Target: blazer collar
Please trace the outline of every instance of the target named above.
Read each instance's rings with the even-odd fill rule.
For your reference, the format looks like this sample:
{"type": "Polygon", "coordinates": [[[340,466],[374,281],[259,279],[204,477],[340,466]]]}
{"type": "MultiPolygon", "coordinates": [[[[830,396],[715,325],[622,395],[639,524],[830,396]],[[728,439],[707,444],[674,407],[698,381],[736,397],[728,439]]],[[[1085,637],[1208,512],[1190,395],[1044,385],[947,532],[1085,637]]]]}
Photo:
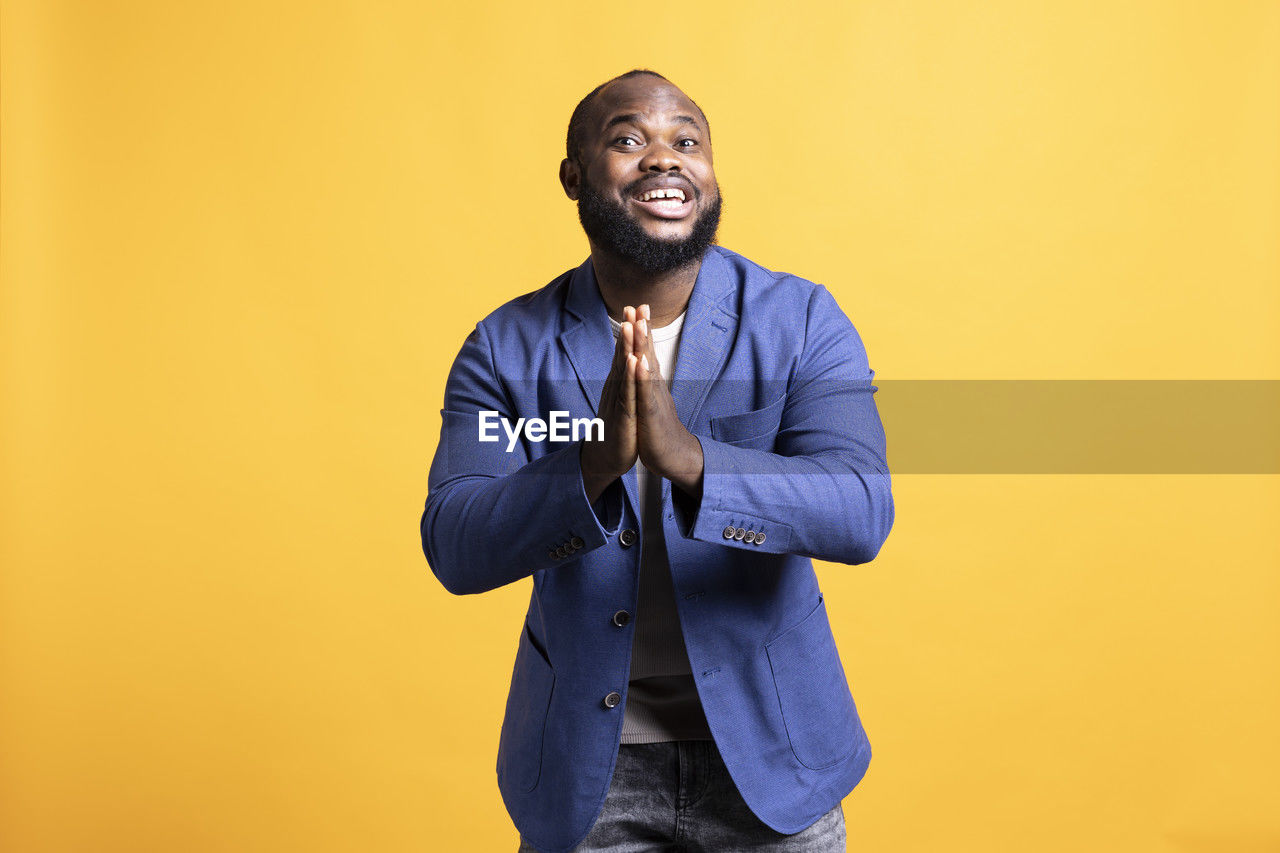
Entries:
{"type": "MultiPolygon", "coordinates": [[[[687,307],[678,350],[676,370],[670,386],[678,417],[686,427],[693,425],[714,380],[722,370],[739,319],[729,299],[735,289],[735,274],[717,247],[712,247],[705,254],[687,307]]],[[[606,307],[600,292],[589,256],[571,275],[564,309],[577,321],[569,320],[559,336],[560,343],[572,365],[589,408],[595,414],[612,359],[615,343],[606,307]]],[[[633,509],[639,516],[638,485],[635,467],[621,479],[633,509]]],[[[663,501],[669,499],[670,483],[663,481],[663,501]]]]}
{"type": "MultiPolygon", "coordinates": [[[[733,272],[718,247],[710,247],[705,255],[689,301],[684,328],[699,324],[718,309],[736,320],[736,314],[728,304],[721,307],[733,290],[734,280],[733,272]]],[[[608,313],[599,289],[590,256],[579,267],[572,271],[565,306],[570,314],[593,327],[596,332],[602,331],[613,337],[608,322],[608,313]]]]}
{"type": "MultiPolygon", "coordinates": [[[[729,341],[739,319],[729,298],[735,290],[735,273],[716,246],[705,253],[687,308],[682,330],[672,391],[678,414],[686,425],[691,424],[727,354],[729,341]]],[[[591,410],[595,413],[611,362],[615,344],[606,306],[602,297],[589,256],[571,275],[564,308],[578,322],[568,322],[559,339],[572,365],[591,410]]]]}

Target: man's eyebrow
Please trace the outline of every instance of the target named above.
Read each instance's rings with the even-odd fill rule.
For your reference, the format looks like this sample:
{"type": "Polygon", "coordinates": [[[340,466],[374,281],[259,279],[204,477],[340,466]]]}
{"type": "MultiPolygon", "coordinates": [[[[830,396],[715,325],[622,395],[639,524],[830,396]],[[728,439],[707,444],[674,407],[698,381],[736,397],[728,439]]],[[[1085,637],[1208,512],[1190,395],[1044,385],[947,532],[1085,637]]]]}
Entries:
{"type": "MultiPolygon", "coordinates": [[[[621,114],[614,116],[607,121],[603,129],[605,131],[619,124],[638,124],[643,117],[640,113],[630,113],[628,114],[621,114]]],[[[700,124],[696,118],[688,115],[679,115],[674,117],[675,122],[683,124],[692,124],[700,127],[700,124]]]]}

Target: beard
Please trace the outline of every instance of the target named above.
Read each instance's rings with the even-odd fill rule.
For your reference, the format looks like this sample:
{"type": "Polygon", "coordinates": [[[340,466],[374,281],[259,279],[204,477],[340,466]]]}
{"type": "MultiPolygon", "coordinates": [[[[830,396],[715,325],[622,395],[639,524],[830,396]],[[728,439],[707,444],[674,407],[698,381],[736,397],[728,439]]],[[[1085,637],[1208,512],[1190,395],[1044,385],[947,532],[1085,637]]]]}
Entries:
{"type": "Polygon", "coordinates": [[[699,260],[715,239],[721,212],[721,195],[717,185],[715,201],[698,215],[688,236],[672,240],[656,238],[647,233],[641,225],[629,215],[623,206],[606,197],[584,180],[581,185],[578,209],[580,222],[589,240],[645,273],[655,274],[668,272],[699,260]]]}

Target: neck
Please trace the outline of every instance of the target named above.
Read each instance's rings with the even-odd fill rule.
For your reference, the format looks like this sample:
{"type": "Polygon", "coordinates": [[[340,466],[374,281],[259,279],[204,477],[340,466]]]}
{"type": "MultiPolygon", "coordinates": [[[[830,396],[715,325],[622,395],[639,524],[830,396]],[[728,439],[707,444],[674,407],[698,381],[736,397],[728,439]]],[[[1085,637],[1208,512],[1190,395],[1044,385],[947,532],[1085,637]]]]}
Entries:
{"type": "Polygon", "coordinates": [[[677,319],[685,310],[694,287],[701,265],[701,258],[687,265],[662,273],[646,272],[592,244],[591,258],[597,282],[610,316],[616,320],[622,321],[624,306],[650,305],[650,323],[653,328],[662,328],[677,319]]]}

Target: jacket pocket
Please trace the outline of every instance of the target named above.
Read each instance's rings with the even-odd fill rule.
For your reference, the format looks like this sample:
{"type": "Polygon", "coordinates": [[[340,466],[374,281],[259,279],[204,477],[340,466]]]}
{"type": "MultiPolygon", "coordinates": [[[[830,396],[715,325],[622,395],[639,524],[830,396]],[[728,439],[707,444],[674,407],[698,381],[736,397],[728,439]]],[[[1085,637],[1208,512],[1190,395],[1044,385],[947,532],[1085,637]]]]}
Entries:
{"type": "Polygon", "coordinates": [[[534,645],[527,623],[520,639],[500,737],[497,770],[500,783],[516,792],[528,792],[538,785],[542,761],[544,732],[555,678],[553,669],[544,654],[534,645]]]}
{"type": "Polygon", "coordinates": [[[846,759],[856,747],[859,724],[855,706],[830,628],[823,599],[820,593],[817,606],[801,621],[765,644],[787,734],[796,759],[806,767],[817,770],[832,766],[846,759]]]}
{"type": "Polygon", "coordinates": [[[710,419],[711,435],[715,440],[740,446],[771,448],[779,427],[786,400],[784,395],[779,399],[760,409],[710,419]]]}

